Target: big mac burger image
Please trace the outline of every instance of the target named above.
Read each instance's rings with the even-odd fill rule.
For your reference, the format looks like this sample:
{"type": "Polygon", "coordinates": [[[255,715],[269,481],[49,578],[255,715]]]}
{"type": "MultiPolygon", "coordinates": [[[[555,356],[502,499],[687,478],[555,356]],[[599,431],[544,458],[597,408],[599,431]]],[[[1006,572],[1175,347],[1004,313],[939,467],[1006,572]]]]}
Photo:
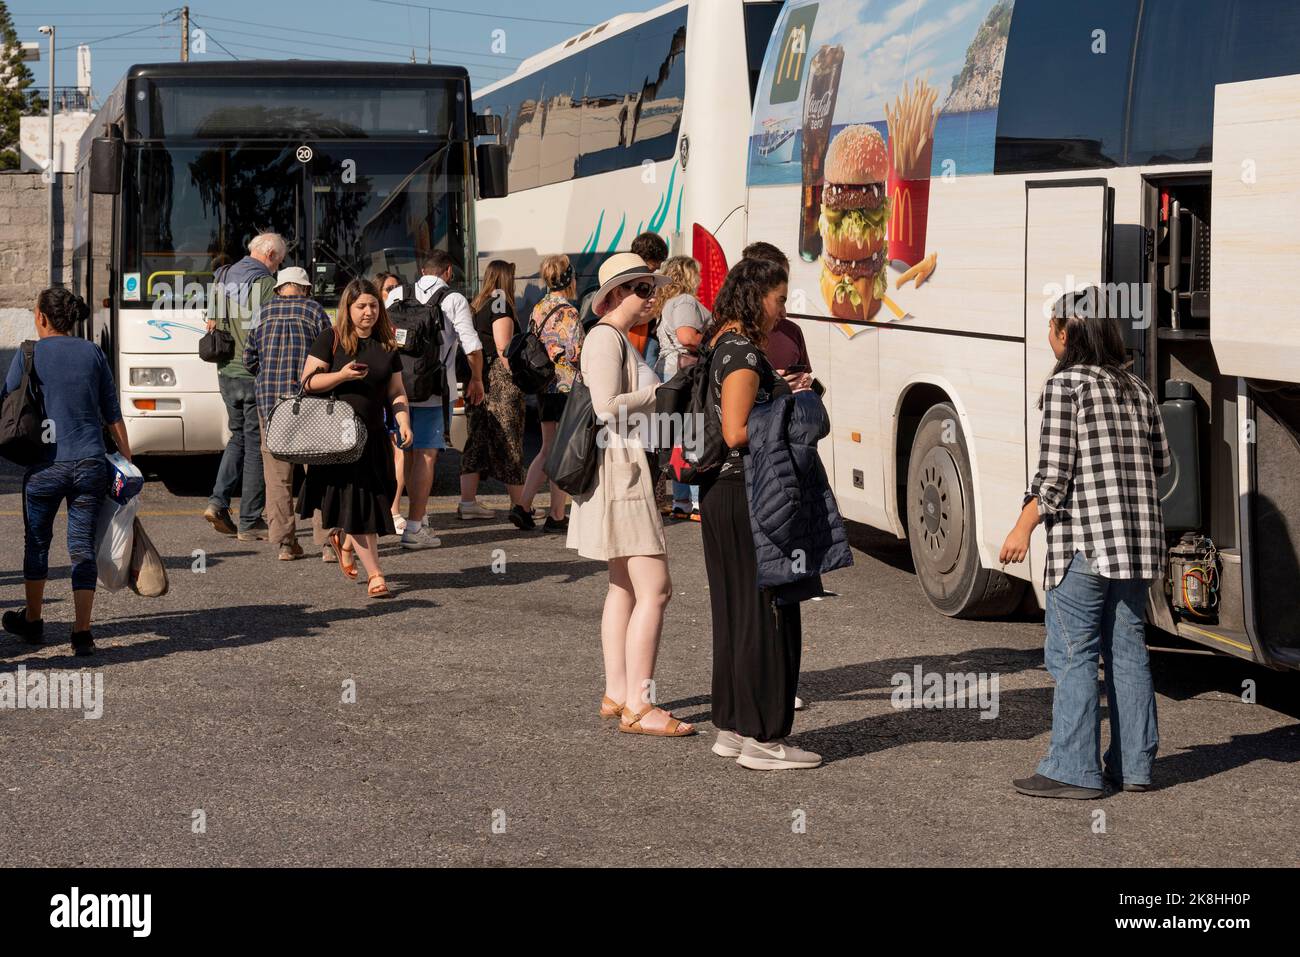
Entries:
{"type": "Polygon", "coordinates": [[[879,311],[886,288],[886,228],[890,217],[887,190],[888,159],[885,141],[872,125],[851,125],[840,132],[831,143],[826,156],[820,230],[823,242],[821,285],[824,299],[833,317],[845,320],[868,320],[879,311]]]}

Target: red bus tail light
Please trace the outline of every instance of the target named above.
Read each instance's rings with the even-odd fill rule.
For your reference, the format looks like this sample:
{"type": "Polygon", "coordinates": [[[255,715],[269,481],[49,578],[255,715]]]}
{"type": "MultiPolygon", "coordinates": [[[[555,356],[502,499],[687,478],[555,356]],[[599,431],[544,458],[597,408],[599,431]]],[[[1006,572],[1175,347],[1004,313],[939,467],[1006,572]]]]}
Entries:
{"type": "Polygon", "coordinates": [[[728,266],[725,255],[719,243],[712,233],[697,223],[693,227],[692,256],[699,262],[701,270],[701,282],[697,297],[704,306],[711,310],[727,274],[728,266]]]}

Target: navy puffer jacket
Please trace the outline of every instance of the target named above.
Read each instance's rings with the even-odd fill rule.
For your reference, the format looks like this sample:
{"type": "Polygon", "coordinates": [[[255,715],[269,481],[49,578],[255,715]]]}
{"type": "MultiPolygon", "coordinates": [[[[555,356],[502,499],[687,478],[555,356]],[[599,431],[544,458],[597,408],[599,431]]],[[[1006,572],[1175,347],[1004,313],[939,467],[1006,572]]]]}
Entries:
{"type": "Polygon", "coordinates": [[[748,420],[748,449],[745,472],[751,523],[757,554],[758,587],[776,588],[811,579],[853,563],[845,528],[815,445],[830,432],[829,417],[821,400],[812,390],[779,396],[766,403],[755,405],[748,420]]]}

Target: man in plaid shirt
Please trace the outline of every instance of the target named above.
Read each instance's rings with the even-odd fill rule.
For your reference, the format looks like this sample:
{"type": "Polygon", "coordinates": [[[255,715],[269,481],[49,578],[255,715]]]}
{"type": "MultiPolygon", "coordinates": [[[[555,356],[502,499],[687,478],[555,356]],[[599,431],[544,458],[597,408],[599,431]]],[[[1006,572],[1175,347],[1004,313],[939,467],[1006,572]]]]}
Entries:
{"type": "MultiPolygon", "coordinates": [[[[279,271],[276,281],[275,298],[261,307],[253,320],[245,342],[244,365],[255,378],[256,401],[263,436],[275,405],[281,398],[298,394],[300,377],[312,344],[329,325],[329,319],[319,303],[310,298],[311,285],[305,269],[293,267],[279,271]]],[[[279,560],[292,560],[302,556],[303,550],[297,539],[296,519],[292,502],[293,464],[274,459],[262,443],[262,459],[266,488],[265,512],[270,530],[270,540],[279,546],[279,560]]],[[[325,535],[317,514],[313,519],[314,541],[327,552],[325,535]]]]}
{"type": "Polygon", "coordinates": [[[1090,799],[1102,796],[1106,781],[1126,791],[1147,791],[1158,743],[1155,699],[1145,641],[1145,617],[1148,591],[1165,567],[1167,547],[1157,482],[1172,462],[1159,407],[1145,384],[1128,372],[1125,346],[1118,323],[1106,315],[1096,289],[1063,297],[1054,310],[1048,338],[1059,363],[1043,390],[1039,466],[1025,496],[1021,516],[1001,550],[1002,563],[1024,561],[1033,530],[1041,520],[1047,524],[1045,663],[1055,683],[1050,751],[1033,776],[1011,782],[1018,792],[1037,797],[1090,799]],[[1111,733],[1110,748],[1100,756],[1099,659],[1104,661],[1111,733]]]}

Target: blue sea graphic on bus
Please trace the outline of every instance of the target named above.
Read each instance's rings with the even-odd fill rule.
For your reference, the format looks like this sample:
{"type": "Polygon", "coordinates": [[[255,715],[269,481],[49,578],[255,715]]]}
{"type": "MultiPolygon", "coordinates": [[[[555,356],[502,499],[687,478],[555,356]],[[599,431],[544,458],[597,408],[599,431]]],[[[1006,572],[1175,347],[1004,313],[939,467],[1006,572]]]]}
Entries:
{"type": "Polygon", "coordinates": [[[770,40],[764,76],[760,79],[749,153],[748,181],[751,186],[797,184],[803,180],[804,124],[808,77],[818,50],[839,47],[844,52],[836,89],[831,96],[833,111],[831,138],[847,126],[868,123],[888,137],[885,107],[917,79],[937,93],[934,104],[937,109],[929,174],[962,176],[992,173],[1002,64],[1013,0],[845,0],[841,2],[794,0],[770,40]],[[800,96],[772,104],[777,70],[788,71],[794,64],[800,71],[800,96]],[[811,34],[800,37],[799,28],[811,21],[811,34]]]}

